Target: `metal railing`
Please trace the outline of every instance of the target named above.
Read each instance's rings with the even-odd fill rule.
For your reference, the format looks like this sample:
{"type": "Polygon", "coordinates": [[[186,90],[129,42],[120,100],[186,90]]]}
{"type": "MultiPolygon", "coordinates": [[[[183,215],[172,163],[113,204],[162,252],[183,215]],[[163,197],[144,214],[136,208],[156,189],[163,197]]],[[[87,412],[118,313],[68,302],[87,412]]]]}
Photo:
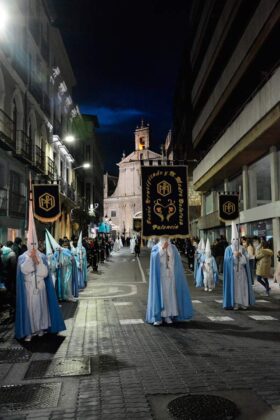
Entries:
{"type": "Polygon", "coordinates": [[[12,216],[16,216],[18,217],[25,216],[26,198],[26,197],[18,193],[11,191],[9,193],[9,215],[12,216]]]}
{"type": "Polygon", "coordinates": [[[18,131],[17,140],[17,155],[31,162],[32,160],[32,140],[24,131],[20,130],[18,131]]]}
{"type": "Polygon", "coordinates": [[[7,216],[7,202],[8,194],[7,189],[3,188],[0,188],[0,215],[3,216],[7,216]]]}
{"type": "Polygon", "coordinates": [[[67,197],[73,201],[74,203],[75,201],[75,191],[73,187],[68,184],[67,185],[67,197]]]}
{"type": "Polygon", "coordinates": [[[43,150],[38,146],[36,144],[35,149],[35,154],[34,165],[38,170],[39,168],[41,172],[45,172],[45,154],[43,150]]]}
{"type": "Polygon", "coordinates": [[[1,109],[0,110],[0,141],[5,147],[6,148],[14,150],[16,149],[16,126],[13,120],[1,109]]]}
{"type": "Polygon", "coordinates": [[[49,156],[47,159],[47,170],[48,176],[52,179],[56,178],[55,177],[55,164],[54,160],[52,160],[49,156]]]}

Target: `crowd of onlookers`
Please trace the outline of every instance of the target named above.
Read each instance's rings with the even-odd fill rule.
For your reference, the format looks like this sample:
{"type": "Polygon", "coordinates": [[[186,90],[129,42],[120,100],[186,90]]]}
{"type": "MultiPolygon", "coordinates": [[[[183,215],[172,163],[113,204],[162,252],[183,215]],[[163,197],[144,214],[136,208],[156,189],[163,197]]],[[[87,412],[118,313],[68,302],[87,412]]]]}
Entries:
{"type": "MultiPolygon", "coordinates": [[[[114,237],[110,234],[106,234],[102,233],[94,238],[84,237],[82,241],[82,244],[86,251],[88,269],[91,268],[92,272],[98,272],[99,265],[105,262],[109,257],[112,251],[117,251],[124,246],[131,246],[133,243],[133,254],[140,256],[141,241],[140,237],[130,238],[123,235],[118,235],[114,237]]],[[[0,292],[3,291],[0,305],[8,303],[13,308],[15,307],[16,297],[16,282],[17,262],[20,255],[27,251],[27,247],[21,238],[16,237],[14,241],[7,241],[5,245],[0,244],[0,292]]],[[[70,239],[65,236],[57,241],[61,247],[71,250],[71,246],[76,246],[78,238],[73,235],[70,239]]],[[[46,245],[44,240],[38,240],[38,250],[44,254],[46,254],[46,245]]]]}
{"type": "MultiPolygon", "coordinates": [[[[246,251],[247,256],[251,273],[251,276],[253,284],[255,279],[266,288],[268,287],[268,279],[272,277],[272,267],[273,257],[272,244],[264,238],[255,236],[252,238],[248,238],[243,235],[240,239],[240,245],[242,245],[246,251]]],[[[183,240],[175,241],[175,243],[181,252],[187,256],[189,268],[193,271],[194,269],[196,252],[200,238],[193,237],[195,238],[189,238],[184,241],[183,240]]],[[[226,248],[229,244],[225,237],[222,234],[220,237],[216,238],[211,247],[212,256],[215,258],[219,274],[223,274],[224,253],[226,248]]],[[[278,263],[274,270],[274,281],[280,283],[280,251],[277,252],[277,261],[278,263]]]]}

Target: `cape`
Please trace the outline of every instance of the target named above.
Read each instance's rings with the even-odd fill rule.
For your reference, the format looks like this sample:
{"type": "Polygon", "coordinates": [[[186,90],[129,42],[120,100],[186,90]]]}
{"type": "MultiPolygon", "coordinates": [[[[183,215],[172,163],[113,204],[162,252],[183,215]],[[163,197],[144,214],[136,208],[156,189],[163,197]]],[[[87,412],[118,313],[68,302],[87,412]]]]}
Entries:
{"type": "MultiPolygon", "coordinates": [[[[158,245],[156,245],[152,248],[150,262],[150,277],[148,293],[148,300],[146,314],[146,322],[153,323],[156,321],[162,321],[161,312],[164,308],[163,297],[160,278],[160,258],[158,245]]],[[[173,318],[175,320],[184,320],[191,319],[193,315],[192,301],[191,300],[188,284],[185,275],[181,259],[177,249],[175,245],[171,245],[174,253],[174,270],[176,290],[178,309],[179,315],[173,318]]]]}
{"type": "MultiPolygon", "coordinates": [[[[26,298],[25,288],[24,283],[24,276],[20,269],[20,266],[24,261],[26,257],[27,253],[25,253],[19,257],[18,262],[17,268],[16,291],[16,310],[15,333],[15,337],[19,339],[32,334],[26,298]]],[[[66,330],[66,328],[58,303],[52,279],[48,265],[47,261],[47,257],[43,254],[39,253],[41,258],[43,262],[48,268],[48,276],[44,279],[45,281],[47,295],[48,301],[51,324],[47,332],[53,333],[57,333],[60,331],[66,330]]]]}
{"type": "MultiPolygon", "coordinates": [[[[230,244],[226,249],[224,254],[223,283],[223,307],[227,309],[234,307],[234,263],[233,252],[230,244]]],[[[249,305],[255,304],[255,299],[253,290],[252,286],[251,273],[248,261],[245,265],[246,276],[247,280],[248,287],[249,305]]],[[[242,248],[242,254],[246,255],[244,248],[242,248]]]]}
{"type": "MultiPolygon", "coordinates": [[[[197,269],[195,280],[196,287],[204,287],[204,282],[203,284],[204,276],[203,270],[201,264],[205,262],[206,258],[206,256],[204,253],[200,258],[200,264],[198,268],[197,269]]],[[[214,257],[211,256],[211,266],[213,273],[213,277],[215,286],[217,285],[219,278],[217,266],[216,262],[214,257]]]]}

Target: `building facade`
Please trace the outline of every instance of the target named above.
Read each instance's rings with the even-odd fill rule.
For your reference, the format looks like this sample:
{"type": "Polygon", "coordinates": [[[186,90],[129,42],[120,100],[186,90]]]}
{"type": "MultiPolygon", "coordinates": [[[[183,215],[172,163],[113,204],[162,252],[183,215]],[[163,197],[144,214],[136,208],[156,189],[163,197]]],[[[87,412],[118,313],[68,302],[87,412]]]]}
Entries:
{"type": "Polygon", "coordinates": [[[274,252],[280,249],[280,144],[279,137],[280,115],[280,57],[278,45],[280,22],[280,2],[276,0],[263,0],[251,2],[243,1],[193,1],[190,17],[191,31],[187,71],[185,76],[191,79],[190,95],[191,111],[191,136],[187,137],[187,146],[180,141],[180,146],[186,148],[200,159],[193,172],[193,183],[195,190],[200,191],[202,195],[201,215],[197,221],[197,229],[200,235],[208,236],[211,241],[222,233],[230,237],[230,228],[221,223],[218,216],[218,193],[225,191],[234,192],[241,191],[240,214],[241,234],[247,236],[264,236],[273,243],[274,252]]]}
{"type": "Polygon", "coordinates": [[[119,167],[119,173],[118,182],[115,190],[109,197],[108,192],[108,173],[104,177],[104,213],[112,222],[115,231],[126,236],[131,236],[133,232],[133,219],[142,219],[142,201],[141,178],[141,161],[148,160],[154,161],[154,164],[157,165],[157,161],[161,160],[162,156],[150,150],[150,136],[149,125],[144,125],[143,120],[141,126],[135,130],[135,150],[127,156],[123,155],[122,160],[117,164],[119,167]]]}
{"type": "MultiPolygon", "coordinates": [[[[38,0],[16,0],[12,2],[1,3],[1,19],[4,13],[7,17],[6,25],[1,24],[0,43],[0,242],[13,239],[17,236],[24,238],[27,225],[29,188],[28,179],[30,172],[34,183],[59,183],[62,214],[60,220],[54,225],[48,226],[57,237],[72,235],[70,215],[71,209],[77,205],[77,194],[75,190],[75,173],[73,169],[74,158],[69,151],[66,142],[66,136],[72,133],[73,121],[81,118],[78,108],[72,101],[72,88],[76,82],[60,33],[53,25],[54,19],[53,11],[48,7],[49,2],[38,0]]],[[[45,226],[37,223],[38,234],[42,237],[45,226]]]]}

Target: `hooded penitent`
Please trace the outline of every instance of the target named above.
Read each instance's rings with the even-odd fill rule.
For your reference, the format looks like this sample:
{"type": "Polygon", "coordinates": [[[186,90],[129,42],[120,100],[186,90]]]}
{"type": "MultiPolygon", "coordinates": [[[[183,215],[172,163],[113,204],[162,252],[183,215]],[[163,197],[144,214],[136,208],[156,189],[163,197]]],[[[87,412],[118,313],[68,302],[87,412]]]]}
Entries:
{"type": "Polygon", "coordinates": [[[209,238],[207,238],[206,246],[205,251],[206,258],[207,257],[211,257],[211,250],[209,238]]]}
{"type": "Polygon", "coordinates": [[[66,329],[57,300],[46,256],[38,251],[38,243],[37,236],[33,214],[32,203],[30,200],[29,205],[29,225],[27,239],[27,244],[28,250],[23,254],[19,256],[17,270],[16,311],[15,334],[17,339],[30,336],[38,331],[45,330],[49,332],[56,333],[66,329]],[[38,261],[38,265],[36,262],[32,262],[29,254],[32,249],[36,250],[38,261]]]}
{"type": "Polygon", "coordinates": [[[38,242],[35,224],[33,213],[32,202],[30,199],[29,204],[29,217],[28,228],[27,243],[27,247],[29,252],[33,249],[39,250],[38,249],[38,242]]]}
{"type": "Polygon", "coordinates": [[[234,250],[238,250],[239,246],[239,236],[238,232],[237,227],[234,221],[232,221],[232,225],[231,242],[232,245],[234,250]]]}

